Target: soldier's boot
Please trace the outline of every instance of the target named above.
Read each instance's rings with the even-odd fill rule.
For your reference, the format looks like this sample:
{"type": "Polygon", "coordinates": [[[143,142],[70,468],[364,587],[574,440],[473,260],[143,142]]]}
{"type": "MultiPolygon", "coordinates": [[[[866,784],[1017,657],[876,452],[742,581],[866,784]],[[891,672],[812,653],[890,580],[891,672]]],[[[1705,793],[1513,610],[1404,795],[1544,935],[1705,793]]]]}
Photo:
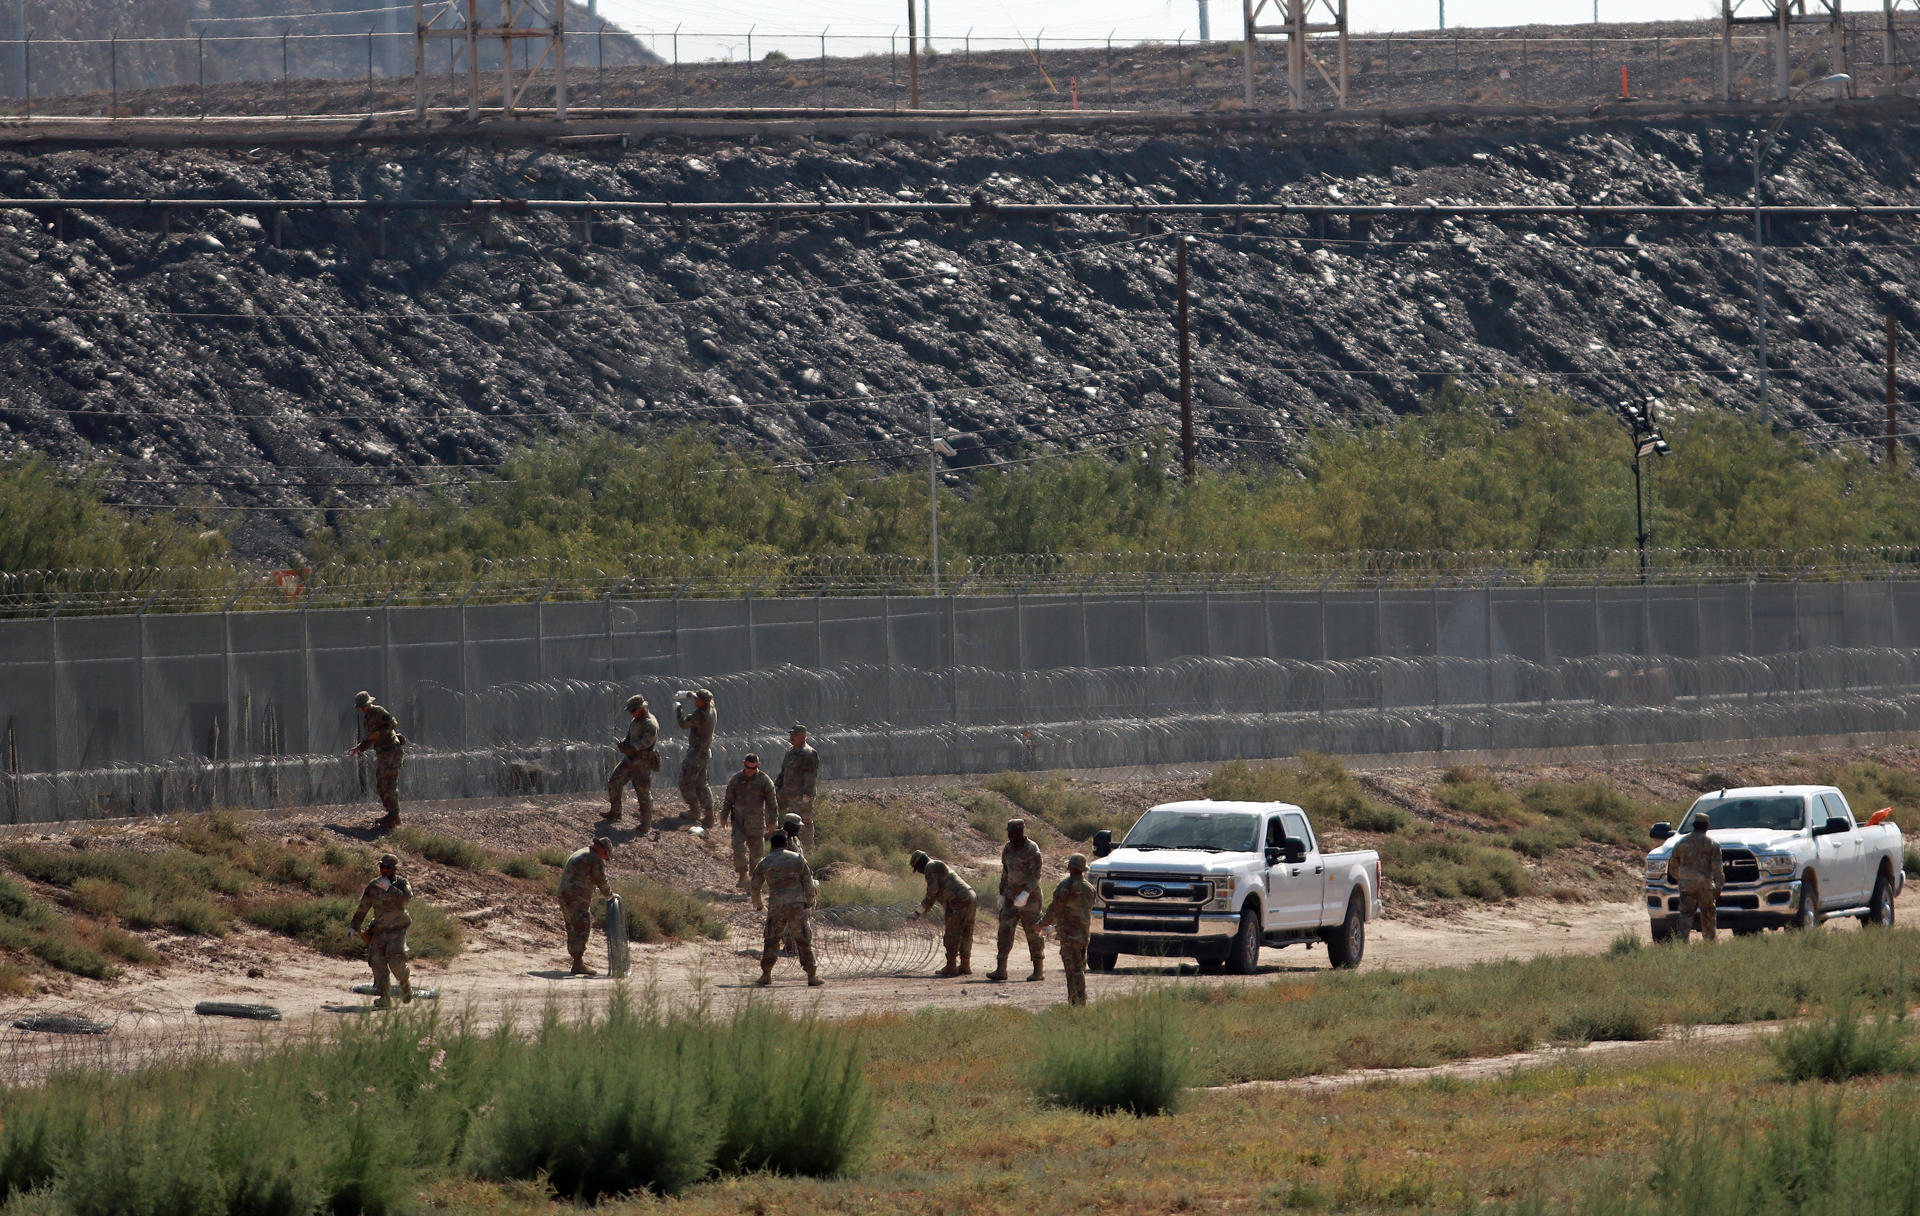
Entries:
{"type": "Polygon", "coordinates": [[[606,820],[617,821],[622,817],[623,795],[622,790],[617,787],[609,791],[609,810],[605,816],[606,820]]]}
{"type": "Polygon", "coordinates": [[[410,1004],[414,1000],[414,996],[409,978],[402,976],[397,981],[401,1003],[410,1004]]]}
{"type": "Polygon", "coordinates": [[[575,975],[592,977],[597,975],[597,972],[586,964],[582,955],[571,955],[572,966],[570,974],[575,975]]]}
{"type": "Polygon", "coordinates": [[[1030,955],[1033,968],[1032,972],[1027,978],[1029,983],[1044,980],[1044,951],[1040,948],[1030,946],[1030,955]]]}
{"type": "Polygon", "coordinates": [[[957,956],[956,952],[949,951],[946,956],[945,966],[934,974],[939,978],[950,978],[961,974],[957,961],[957,956]]]}
{"type": "Polygon", "coordinates": [[[375,821],[373,825],[376,829],[391,830],[398,827],[401,821],[398,810],[389,810],[381,817],[375,821]]]}
{"type": "Polygon", "coordinates": [[[996,967],[984,976],[986,980],[997,983],[1004,982],[1008,979],[1007,966],[1007,955],[1003,952],[999,956],[996,967]]]}
{"type": "Polygon", "coordinates": [[[970,949],[964,945],[960,953],[959,965],[956,974],[962,976],[972,975],[970,963],[970,949]]]}
{"type": "Polygon", "coordinates": [[[771,976],[772,969],[771,965],[763,964],[760,976],[754,982],[756,986],[764,987],[771,986],[772,981],[771,976]]]}
{"type": "Polygon", "coordinates": [[[372,1007],[377,1010],[385,1010],[391,1008],[391,1003],[389,999],[386,995],[380,995],[375,998],[372,1007]]]}
{"type": "Polygon", "coordinates": [[[819,987],[824,986],[825,981],[818,976],[816,972],[812,970],[807,970],[807,983],[809,987],[819,987]]]}
{"type": "Polygon", "coordinates": [[[1066,974],[1069,1005],[1084,1006],[1087,1002],[1086,985],[1083,973],[1071,972],[1066,974]]]}

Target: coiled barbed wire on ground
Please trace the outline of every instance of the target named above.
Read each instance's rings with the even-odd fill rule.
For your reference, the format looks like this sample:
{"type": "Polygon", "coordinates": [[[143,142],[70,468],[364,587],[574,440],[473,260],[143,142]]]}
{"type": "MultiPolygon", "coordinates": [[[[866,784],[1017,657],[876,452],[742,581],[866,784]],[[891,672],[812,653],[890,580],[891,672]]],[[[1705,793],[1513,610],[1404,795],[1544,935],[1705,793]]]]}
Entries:
{"type": "Polygon", "coordinates": [[[932,969],[941,952],[942,939],[936,922],[914,916],[918,904],[840,905],[816,908],[811,915],[813,946],[819,972],[837,978],[868,978],[922,974],[932,969]]]}

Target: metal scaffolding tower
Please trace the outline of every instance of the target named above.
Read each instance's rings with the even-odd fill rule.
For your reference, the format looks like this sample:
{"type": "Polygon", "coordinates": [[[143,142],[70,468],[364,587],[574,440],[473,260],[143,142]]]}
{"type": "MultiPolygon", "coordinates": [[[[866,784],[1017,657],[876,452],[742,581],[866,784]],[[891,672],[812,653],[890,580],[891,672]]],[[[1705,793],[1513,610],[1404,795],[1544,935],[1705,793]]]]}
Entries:
{"type": "Polygon", "coordinates": [[[1289,109],[1298,111],[1305,107],[1306,67],[1310,63],[1336,97],[1335,108],[1346,109],[1350,71],[1347,0],[1242,0],[1244,21],[1244,102],[1249,109],[1254,107],[1255,43],[1259,34],[1282,34],[1286,35],[1289,109]],[[1310,37],[1316,34],[1337,34],[1337,70],[1331,74],[1312,49],[1310,37]],[[1280,24],[1260,24],[1261,18],[1271,10],[1270,19],[1279,19],[1280,24]]]}
{"type": "Polygon", "coordinates": [[[1920,0],[1883,0],[1885,19],[1883,34],[1883,86],[1888,95],[1897,95],[1901,81],[1900,71],[1907,63],[1900,44],[1902,29],[1920,26],[1920,0]]]}
{"type": "MultiPolygon", "coordinates": [[[[1722,0],[1721,45],[1721,100],[1730,102],[1735,72],[1732,55],[1732,42],[1735,26],[1769,26],[1774,33],[1770,41],[1774,59],[1775,101],[1788,101],[1792,92],[1790,45],[1791,29],[1800,25],[1828,26],[1832,47],[1828,73],[1847,73],[1847,48],[1840,0],[1812,0],[1812,13],[1807,0],[1722,0]]],[[[1835,96],[1844,96],[1845,84],[1835,86],[1835,96]]],[[[1748,61],[1748,67],[1760,57],[1758,53],[1748,61]]]]}
{"type": "Polygon", "coordinates": [[[553,76],[553,116],[558,121],[566,118],[568,84],[565,33],[565,0],[447,0],[429,5],[428,0],[413,0],[415,23],[414,67],[416,80],[416,118],[426,118],[428,69],[426,47],[431,40],[451,41],[463,55],[469,121],[479,119],[481,79],[481,43],[499,43],[502,109],[504,117],[514,118],[535,75],[550,65],[553,76]],[[516,68],[515,47],[537,47],[539,54],[516,68]]]}

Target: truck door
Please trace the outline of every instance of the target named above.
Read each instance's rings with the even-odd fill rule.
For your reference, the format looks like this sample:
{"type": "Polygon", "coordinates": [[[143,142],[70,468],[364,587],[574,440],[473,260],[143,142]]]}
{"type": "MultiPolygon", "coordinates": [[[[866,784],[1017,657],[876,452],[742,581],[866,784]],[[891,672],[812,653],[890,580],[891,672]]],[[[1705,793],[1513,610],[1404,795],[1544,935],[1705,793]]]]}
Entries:
{"type": "MultiPolygon", "coordinates": [[[[1851,826],[1847,832],[1821,837],[1821,854],[1824,860],[1830,848],[1833,860],[1828,864],[1839,881],[1823,893],[1823,902],[1862,903],[1867,897],[1870,868],[1864,852],[1863,836],[1856,828],[1851,826]]],[[[1827,792],[1818,796],[1814,822],[1817,827],[1831,817],[1843,818],[1852,826],[1854,821],[1849,808],[1841,796],[1827,792]]]]}
{"type": "Polygon", "coordinates": [[[1269,894],[1268,926],[1273,929],[1292,930],[1317,928],[1321,923],[1321,904],[1325,870],[1313,835],[1304,815],[1297,812],[1283,812],[1269,819],[1267,831],[1270,846],[1278,850],[1284,837],[1291,836],[1305,843],[1307,850],[1304,860],[1290,863],[1283,858],[1268,870],[1269,894]]]}

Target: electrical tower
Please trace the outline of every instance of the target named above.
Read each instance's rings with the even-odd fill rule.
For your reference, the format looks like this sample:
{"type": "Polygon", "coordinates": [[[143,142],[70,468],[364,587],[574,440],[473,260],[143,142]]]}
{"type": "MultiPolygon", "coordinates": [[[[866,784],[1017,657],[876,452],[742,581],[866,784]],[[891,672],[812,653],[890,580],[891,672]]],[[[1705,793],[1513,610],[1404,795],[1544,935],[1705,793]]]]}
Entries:
{"type": "Polygon", "coordinates": [[[481,109],[481,44],[499,44],[501,111],[507,119],[519,114],[522,100],[538,72],[550,68],[553,78],[553,118],[564,122],[567,108],[567,71],[565,33],[565,0],[413,0],[415,23],[414,67],[416,80],[416,118],[426,118],[428,82],[427,47],[433,41],[451,42],[466,76],[468,120],[477,120],[481,109]],[[516,48],[523,61],[516,67],[516,48]]]}
{"type": "Polygon", "coordinates": [[[1244,101],[1248,109],[1254,108],[1255,49],[1258,34],[1284,34],[1287,48],[1288,108],[1296,111],[1305,108],[1306,68],[1310,63],[1335,96],[1335,109],[1346,109],[1350,71],[1347,0],[1242,0],[1244,23],[1244,101]],[[1314,34],[1336,34],[1336,70],[1330,73],[1312,47],[1314,34]],[[1263,15],[1275,24],[1260,24],[1263,15]]]}

